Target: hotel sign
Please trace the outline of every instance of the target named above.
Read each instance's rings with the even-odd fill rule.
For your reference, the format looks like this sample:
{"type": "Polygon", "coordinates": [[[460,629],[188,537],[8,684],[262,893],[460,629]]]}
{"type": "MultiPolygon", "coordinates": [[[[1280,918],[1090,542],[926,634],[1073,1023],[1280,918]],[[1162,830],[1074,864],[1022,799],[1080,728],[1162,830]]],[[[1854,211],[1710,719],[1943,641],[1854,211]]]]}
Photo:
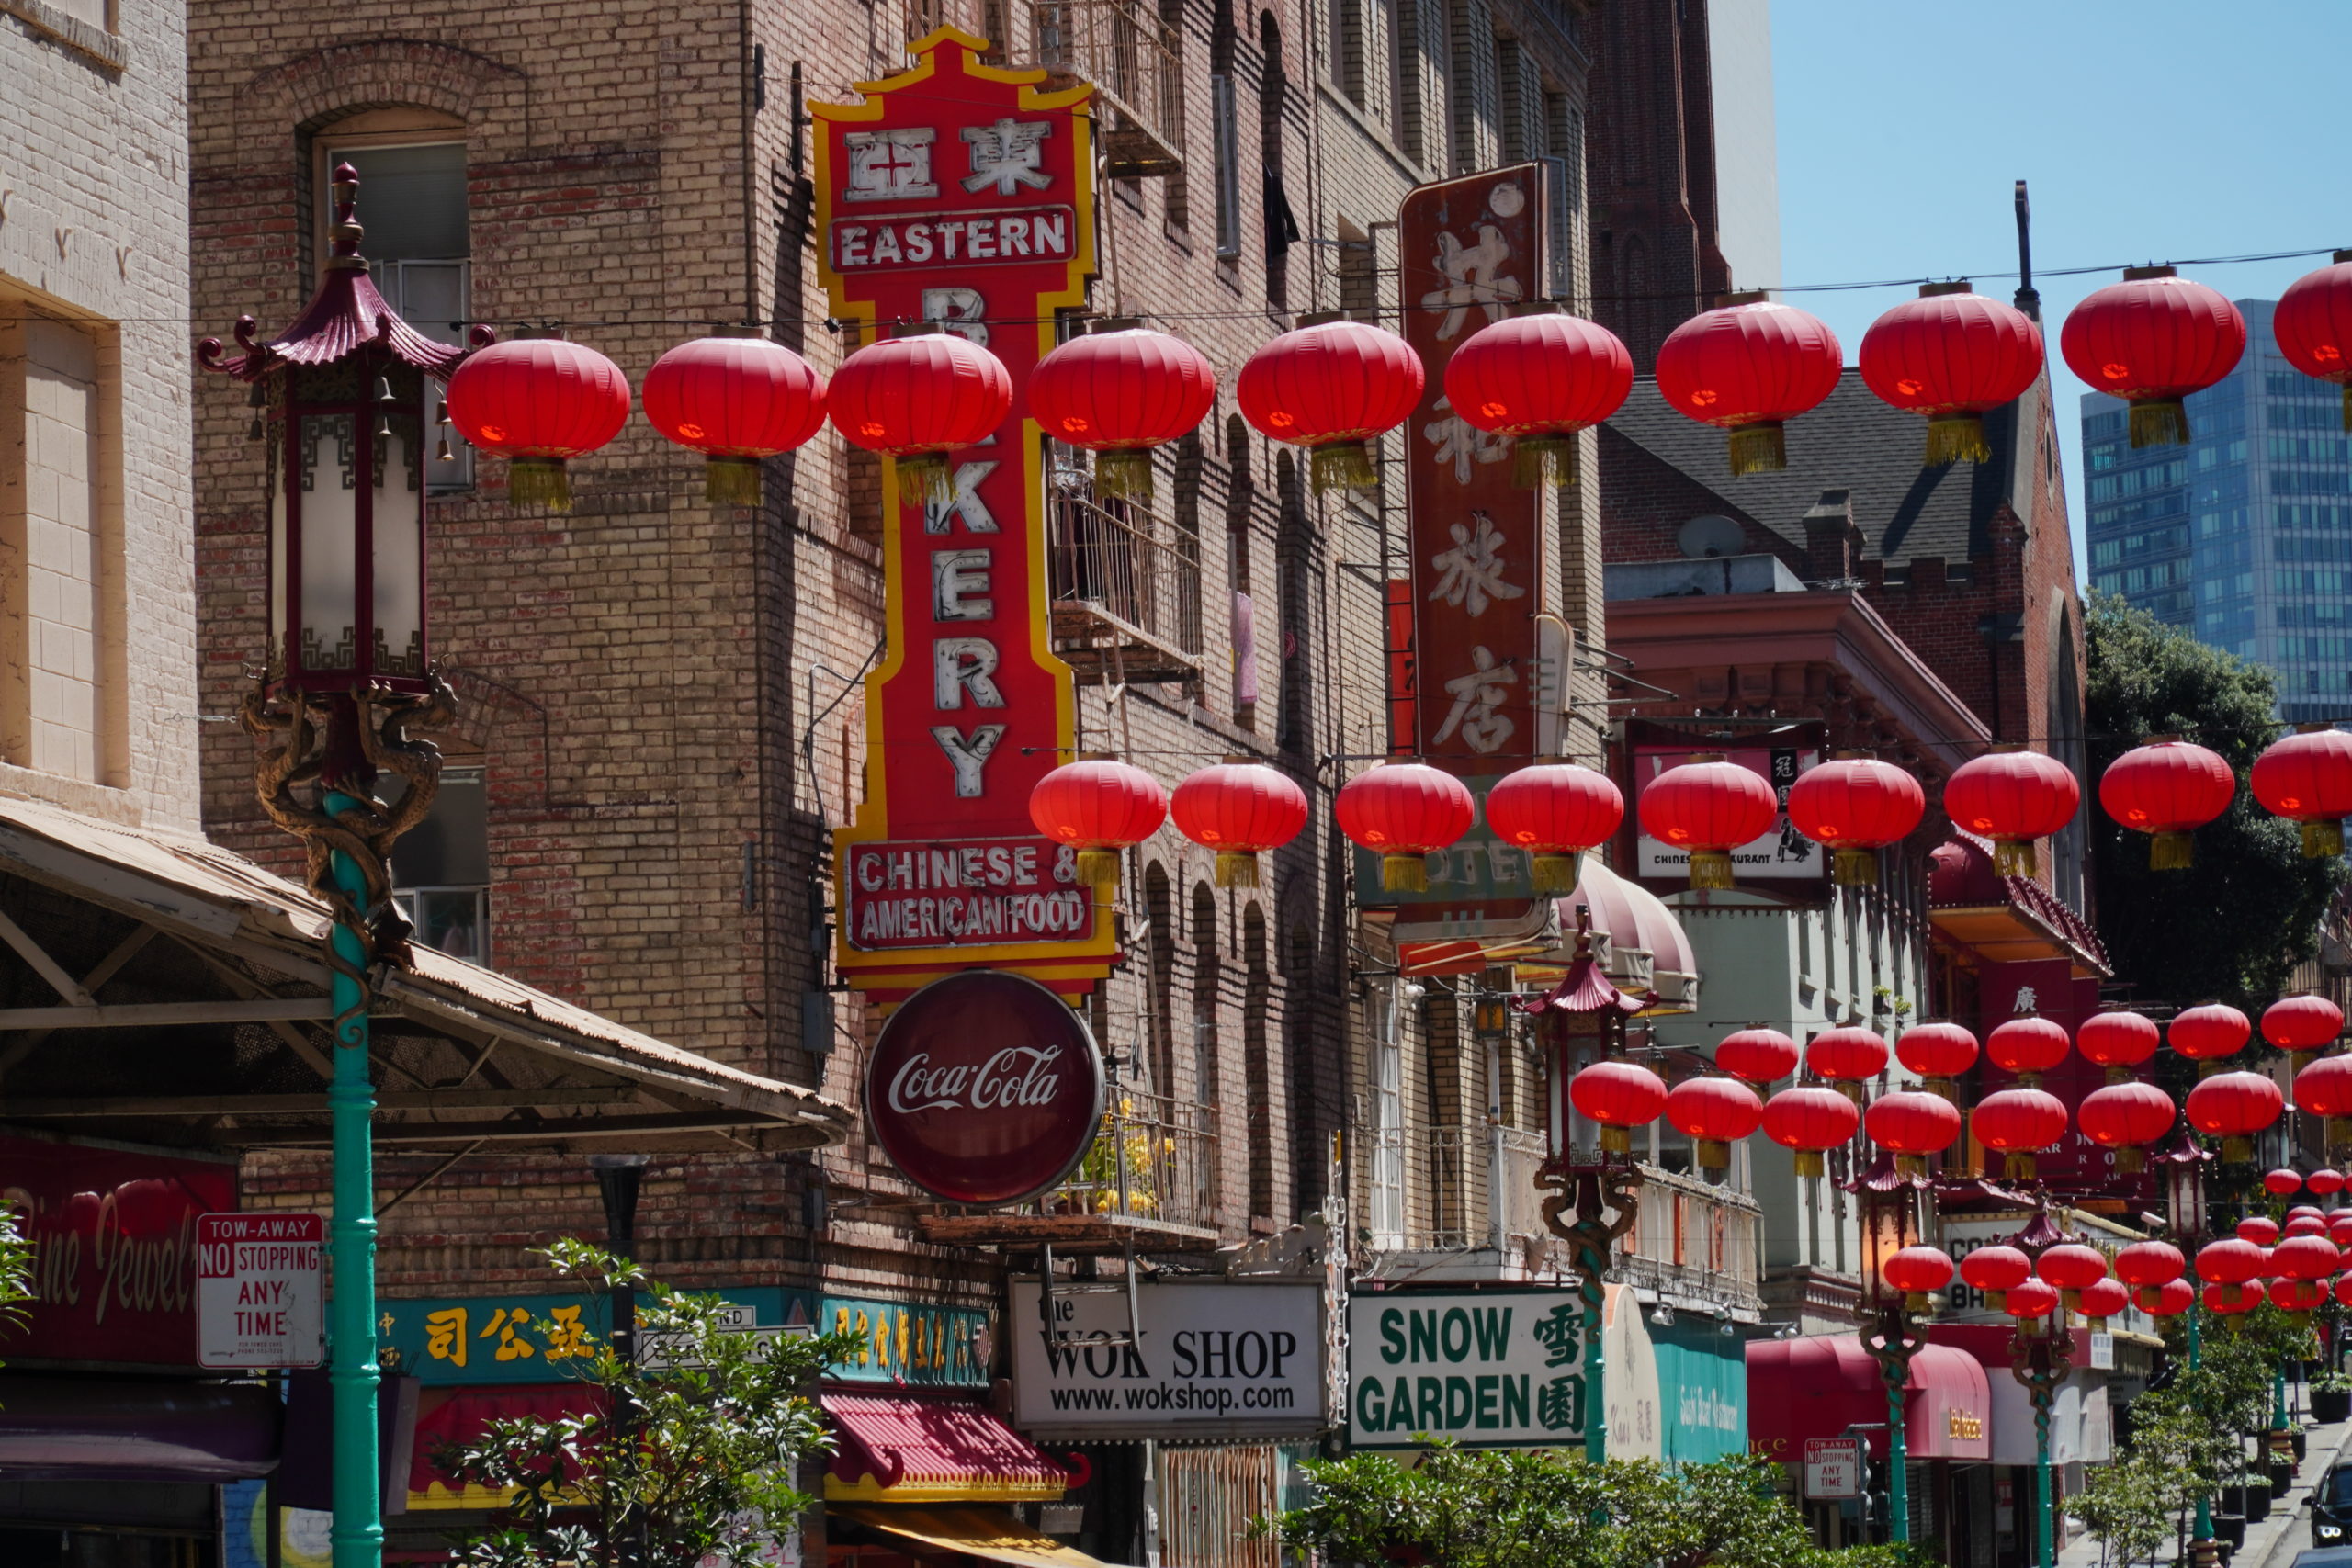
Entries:
{"type": "Polygon", "coordinates": [[[854,323],[859,344],[935,324],[984,346],[1004,365],[1015,390],[1010,414],[985,442],[949,455],[953,496],[929,506],[900,491],[895,465],[885,461],[883,511],[888,657],[866,681],[867,792],[853,825],[835,832],[840,969],[850,983],[878,1000],[899,1002],[928,982],[971,966],[1014,971],[1073,998],[1110,972],[1114,936],[1069,851],[1036,833],[1026,806],[1036,780],[1074,752],[1075,701],[1070,672],[1051,648],[1043,441],[1026,412],[1025,385],[1038,360],[1057,344],[1057,312],[1082,307],[1094,261],[1091,88],[1048,89],[1046,72],[982,64],[983,40],[944,28],[911,45],[915,65],[883,81],[859,85],[862,104],[813,106],[820,265],[834,317],[854,323]]]}

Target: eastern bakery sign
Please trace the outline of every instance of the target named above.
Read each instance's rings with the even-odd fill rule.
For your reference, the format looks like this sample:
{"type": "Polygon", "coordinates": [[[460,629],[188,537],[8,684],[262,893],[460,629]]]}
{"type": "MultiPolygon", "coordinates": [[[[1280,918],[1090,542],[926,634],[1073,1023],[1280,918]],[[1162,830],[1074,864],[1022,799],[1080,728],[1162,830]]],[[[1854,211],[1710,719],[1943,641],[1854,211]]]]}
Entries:
{"type": "Polygon", "coordinates": [[[1034,784],[1074,750],[1074,694],[1069,668],[1052,651],[1046,547],[1045,442],[1025,412],[1027,378],[1057,340],[1057,313],[1083,307],[1094,257],[1091,89],[1047,90],[1047,73],[984,65],[983,40],[944,28],[911,45],[914,67],[861,87],[862,104],[815,106],[820,263],[835,317],[856,324],[858,343],[934,325],[968,337],[1003,363],[1015,391],[1010,414],[986,442],[948,455],[953,493],[928,506],[899,489],[895,465],[885,464],[884,515],[888,657],[866,682],[867,790],[853,825],[836,832],[838,963],[845,978],[869,995],[893,1001],[945,975],[978,965],[1023,973],[1065,996],[1080,996],[1109,971],[1115,934],[1076,873],[1075,853],[1036,834],[1026,807],[1034,784]]]}

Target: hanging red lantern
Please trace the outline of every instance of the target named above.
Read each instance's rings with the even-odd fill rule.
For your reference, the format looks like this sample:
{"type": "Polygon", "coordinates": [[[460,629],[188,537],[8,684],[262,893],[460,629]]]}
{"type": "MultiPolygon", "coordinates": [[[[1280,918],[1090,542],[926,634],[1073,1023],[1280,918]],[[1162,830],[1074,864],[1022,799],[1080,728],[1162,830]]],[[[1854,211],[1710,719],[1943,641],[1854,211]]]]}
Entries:
{"type": "Polygon", "coordinates": [[[572,502],[566,461],[605,446],[620,432],[631,407],[630,387],[619,368],[602,354],[556,336],[523,336],[475,350],[462,361],[448,380],[445,400],[448,417],[467,441],[481,450],[509,459],[508,501],[514,505],[542,505],[567,512],[572,502]]]}
{"type": "Polygon", "coordinates": [[[1998,1244],[1978,1247],[1962,1257],[1958,1269],[1963,1283],[1984,1293],[1988,1311],[1998,1314],[2007,1312],[2006,1293],[2027,1283],[2031,1278],[2031,1259],[2020,1250],[2006,1245],[1998,1244]]]}
{"type": "Polygon", "coordinates": [[[2029,1015],[2009,1020],[1996,1026],[1987,1037],[1984,1048],[1986,1059],[2030,1085],[2064,1062],[2071,1046],[2065,1029],[2051,1019],[2029,1015]]]}
{"type": "Polygon", "coordinates": [[[2240,1219],[2233,1226],[2233,1235],[2258,1248],[2266,1249],[2274,1246],[2280,1239],[2280,1227],[2278,1222],[2263,1215],[2251,1215],[2240,1219]]]}
{"type": "Polygon", "coordinates": [[[2272,1264],[2282,1279],[2302,1280],[2326,1280],[2340,1270],[2344,1264],[2343,1252],[2335,1243],[2319,1235],[2289,1235],[2278,1242],[2272,1251],[2272,1264]]]}
{"type": "Polygon", "coordinates": [[[2233,1007],[2216,1002],[2184,1010],[2174,1018],[2167,1032],[2167,1042],[2177,1055],[2206,1065],[2230,1056],[2245,1046],[2252,1035],[2252,1025],[2244,1013],[2233,1007]]]}
{"type": "Polygon", "coordinates": [[[1521,489],[1538,489],[1547,481],[1565,489],[1578,483],[1578,432],[1604,422],[1623,405],[1633,385],[1634,365],[1623,342],[1598,322],[1557,312],[1517,316],[1489,324],[1461,344],[1448,360],[1442,376],[1446,402],[1453,413],[1481,432],[1514,438],[1514,481],[1521,489]]]}
{"type": "Polygon", "coordinates": [[[2290,1206],[2285,1212],[2284,1218],[2289,1221],[2306,1218],[2324,1220],[2324,1212],[2315,1205],[2307,1203],[2290,1206]]]}
{"type": "Polygon", "coordinates": [[[1860,1084],[1884,1071],[1888,1059],[1888,1049],[1883,1039],[1873,1032],[1855,1025],[1827,1031],[1810,1041],[1805,1049],[1805,1063],[1815,1075],[1831,1083],[1846,1087],[1844,1092],[1859,1102],[1860,1084]]]}
{"type": "Polygon", "coordinates": [[[1728,430],[1730,467],[1735,476],[1787,468],[1783,423],[1819,405],[1837,389],[1842,371],[1842,348],[1829,326],[1805,311],[1749,293],[1728,296],[1724,307],[1702,313],[1678,326],[1659,347],[1655,370],[1657,389],[1666,401],[1690,419],[1728,430]]]}
{"type": "Polygon", "coordinates": [[[894,459],[901,506],[944,505],[954,498],[948,453],[986,441],[1001,428],[1012,408],[1012,386],[1004,366],[988,350],[952,332],[921,331],[869,344],[845,356],[828,388],[831,416],[837,429],[851,444],[894,459]]]}
{"type": "Polygon", "coordinates": [[[1931,1296],[1950,1285],[1956,1272],[1952,1259],[1939,1248],[1922,1244],[1904,1247],[1886,1258],[1880,1270],[1887,1289],[1904,1293],[1906,1311],[1921,1314],[1931,1309],[1931,1296]]]}
{"type": "Polygon", "coordinates": [[[1290,843],[1305,827],[1309,812],[1307,798],[1297,784],[1273,767],[1241,757],[1198,770],[1180,783],[1171,799],[1171,815],[1177,828],[1188,840],[1216,852],[1215,879],[1219,887],[1261,886],[1258,855],[1290,843]]]}
{"type": "Polygon", "coordinates": [[[2061,350],[2067,364],[2088,388],[2131,402],[2130,436],[2132,447],[2187,444],[2190,435],[2183,399],[2226,378],[2245,353],[2246,327],[2235,307],[2216,290],[2177,276],[2171,266],[2126,268],[2123,281],[2098,289],[2074,307],[2061,332],[2061,350]]]}
{"type": "Polygon", "coordinates": [[[2346,1179],[2343,1172],[2324,1167],[2312,1172],[2305,1179],[2307,1190],[2316,1197],[2331,1197],[2344,1190],[2346,1179]]]}
{"type": "Polygon", "coordinates": [[[2267,1293],[2271,1304],[2294,1318],[2302,1319],[2324,1303],[2327,1293],[2325,1286],[2312,1280],[2297,1279],[2280,1279],[2270,1284],[2267,1293]]]}
{"type": "Polygon", "coordinates": [[[1102,890],[1118,886],[1121,852],[1151,837],[1167,817],[1167,796],[1151,774],[1131,764],[1105,758],[1087,758],[1053,769],[1034,784],[1029,802],[1030,816],[1041,833],[1057,843],[1078,849],[1076,870],[1079,882],[1102,890]]]}
{"type": "Polygon", "coordinates": [[[1385,891],[1426,890],[1426,855],[1454,844],[1471,828],[1476,806],[1467,787],[1450,773],[1419,762],[1386,762],[1357,775],[1340,791],[1334,802],[1334,817],[1342,832],[1357,845],[1383,855],[1383,887],[1385,891]]]}
{"type": "Polygon", "coordinates": [[[1312,486],[1317,494],[1333,488],[1368,490],[1377,485],[1377,473],[1367,443],[1403,423],[1419,403],[1424,388],[1424,370],[1419,356],[1400,336],[1375,326],[1340,319],[1286,332],[1260,348],[1244,365],[1236,382],[1237,401],[1250,425],[1267,437],[1308,448],[1312,486]]]}
{"type": "Polygon", "coordinates": [[[1902,768],[1858,754],[1844,753],[1801,773],[1791,787],[1786,808],[1790,821],[1803,835],[1833,850],[1832,882],[1838,886],[1875,886],[1878,881],[1878,852],[1906,838],[1918,825],[1925,812],[1925,795],[1917,780],[1902,768]]]}
{"type": "Polygon", "coordinates": [[[2266,1299],[2266,1292],[2258,1286],[2208,1283],[2202,1293],[2202,1302],[2206,1310],[2222,1315],[2234,1315],[2249,1313],[2266,1299]]]}
{"type": "Polygon", "coordinates": [[[705,455],[705,499],[716,504],[758,505],[763,492],[761,460],[804,446],[823,426],[827,406],[827,382],[797,352],[763,337],[723,335],[692,341],[669,350],[649,369],[641,389],[647,419],[670,442],[705,455]]]}
{"type": "Polygon", "coordinates": [[[2339,1303],[2352,1308],[2352,1274],[2337,1278],[2332,1288],[2333,1293],[2339,1303]]]}
{"type": "Polygon", "coordinates": [[[2263,1075],[2246,1071],[2223,1072],[2202,1079],[2189,1092],[2185,1108],[2189,1122],[2200,1133],[2223,1139],[2222,1156],[2227,1162],[2243,1162],[2251,1157],[2254,1137],[2275,1123],[2284,1110],[2284,1098],[2277,1085],[2263,1075]]]}
{"type": "Polygon", "coordinates": [[[2301,1069],[2293,1079],[2294,1097],[2299,1110],[2328,1121],[2352,1116],[2352,1055],[2323,1057],[2301,1069]]]}
{"type": "Polygon", "coordinates": [[[1936,1021],[1907,1029],[1895,1040],[1894,1054],[1905,1067],[1925,1079],[1924,1089],[1957,1104],[1957,1093],[1952,1080],[1973,1066],[1980,1053],[1975,1036],[1963,1026],[1946,1021],[1936,1021]]]}
{"type": "Polygon", "coordinates": [[[2306,724],[2269,746],[2256,761],[2249,775],[2251,791],[2266,810],[2301,824],[2302,854],[2307,858],[2333,857],[2344,853],[2342,819],[2352,813],[2352,734],[2325,724],[2306,724]]]}
{"type": "Polygon", "coordinates": [[[1771,786],[1758,774],[1715,753],[1701,753],[1659,773],[1639,796],[1638,814],[1643,831],[1669,847],[1689,851],[1690,886],[1695,888],[1726,888],[1735,885],[1731,851],[1768,833],[1779,813],[1779,801],[1771,786]]]}
{"type": "Polygon", "coordinates": [[[2184,869],[2193,864],[2193,830],[2217,818],[2228,809],[2235,795],[2235,777],[2226,761],[2215,752],[2171,735],[2157,735],[2115,759],[2101,774],[2098,790],[2101,806],[2111,818],[2128,829],[2151,835],[2150,865],[2152,870],[2184,869]]]}
{"type": "Polygon", "coordinates": [[[2209,1283],[2242,1285],[2257,1278],[2266,1265],[2262,1247],[2241,1237],[2233,1236],[2207,1244],[2199,1249],[2196,1258],[2196,1270],[2199,1279],[2209,1283]]]}
{"type": "Polygon", "coordinates": [[[1793,1151],[1796,1176],[1820,1178],[1826,1171],[1822,1153],[1848,1143],[1859,1129],[1861,1115],[1851,1100],[1836,1090],[1817,1086],[1798,1086],[1779,1092],[1766,1101],[1761,1129],[1770,1140],[1793,1151]]]}
{"type": "Polygon", "coordinates": [[[2068,1311],[2075,1310],[2081,1292],[2108,1276],[2107,1258],[2095,1248],[2077,1243],[2064,1243],[2046,1248],[2035,1260],[2037,1276],[2062,1292],[2062,1303],[2068,1311]]]}
{"type": "Polygon", "coordinates": [[[1072,338],[1049,352],[1035,366],[1026,387],[1031,414],[1050,438],[1095,453],[1093,489],[1099,497],[1148,500],[1153,496],[1152,449],[1193,431],[1216,404],[1216,376],[1206,357],[1182,338],[1125,321],[1104,321],[1088,334],[1072,338]]]}
{"type": "Polygon", "coordinates": [[[2274,1258],[2275,1247],[2266,1247],[2260,1249],[2262,1254],[2262,1263],[2257,1272],[2257,1278],[2266,1280],[2275,1280],[2280,1277],[2274,1258]]]}
{"type": "Polygon", "coordinates": [[[1703,1170],[1723,1170],[1729,1166],[1729,1145],[1745,1140],[1759,1127],[1765,1107],[1753,1089],[1733,1078],[1711,1076],[1688,1079],[1673,1088],[1667,1098],[1665,1114],[1669,1122],[1694,1142],[1694,1162],[1703,1170]]]}
{"type": "Polygon", "coordinates": [[[2010,305],[1973,293],[1965,281],[1923,284],[1917,299],[1902,302],[1881,315],[1866,333],[1859,351],[1860,374],[1873,394],[1893,407],[1926,415],[1929,422],[1924,465],[1940,468],[1960,460],[1988,462],[1993,455],[1983,428],[1982,414],[2013,401],[2033,386],[2041,372],[2044,354],[2040,330],[2031,318],[2010,305]]]}
{"type": "Polygon", "coordinates": [[[2069,1121],[2064,1104],[2043,1089],[2020,1087],[1997,1091],[1984,1098],[1971,1112],[1971,1131],[1978,1144],[2005,1155],[2005,1174],[2013,1179],[2030,1179],[2034,1173],[2035,1153],[2052,1147],[2065,1135],[2069,1121]]]}
{"type": "Polygon", "coordinates": [[[1894,1154],[1898,1173],[1908,1175],[1924,1174],[1927,1156],[1947,1151],[1961,1136],[1962,1119],[1958,1108],[1938,1095],[1914,1090],[1896,1090],[1882,1096],[1869,1106],[1863,1118],[1868,1136],[1882,1148],[1894,1154]]]}
{"type": "Polygon", "coordinates": [[[2006,1292],[2005,1311],[2009,1315],[2021,1321],[2037,1320],[2049,1315],[2057,1310],[2061,1303],[2060,1291],[2039,1279],[2030,1279],[2006,1292]]]}
{"type": "Polygon", "coordinates": [[[2034,841],[2060,831],[2075,819],[2080,802],[2079,786],[2071,770],[2053,757],[2005,744],[1960,766],[1944,784],[1944,807],[1955,826],[1995,841],[1995,869],[1998,874],[2033,876],[2038,869],[2034,841]]]}
{"type": "Polygon", "coordinates": [[[2285,1237],[2324,1236],[2327,1233],[2327,1222],[2317,1213],[2290,1213],[2282,1227],[2285,1237]]]}
{"type": "Polygon", "coordinates": [[[2352,433],[2352,251],[2337,251],[2331,265],[2308,273],[2287,288],[2273,309],[2272,333],[2281,355],[2301,373],[2343,388],[2342,429],[2352,433]]]}
{"type": "Polygon", "coordinates": [[[2308,1055],[2324,1049],[2337,1039],[2344,1030],[2344,1012],[2335,1003],[2322,995],[2305,994],[2283,998],[2270,1005],[2260,1017],[2263,1037],[2274,1046],[2293,1055],[2308,1055]]]}
{"type": "Polygon", "coordinates": [[[2080,1022],[2075,1032],[2075,1049],[2087,1060],[2106,1068],[2109,1084],[2131,1081],[2132,1070],[2152,1059],[2161,1041],[2161,1032],[2154,1021],[2137,1014],[2122,1011],[2097,1013],[2080,1022]]]}
{"type": "Polygon", "coordinates": [[[1726,1036],[1715,1049],[1714,1066],[1752,1085],[1766,1086],[1795,1072],[1802,1054],[1796,1042],[1788,1035],[1758,1023],[1726,1036]]]}
{"type": "Polygon", "coordinates": [[[2132,1290],[2134,1301],[2144,1310],[2154,1312],[2163,1288],[2181,1280],[2188,1263],[2179,1248],[2160,1241],[2145,1241],[2130,1244],[2119,1250],[2110,1266],[2117,1280],[2132,1290]]]}
{"type": "Polygon", "coordinates": [[[1532,886],[1538,893],[1566,893],[1575,889],[1580,855],[1608,841],[1623,822],[1624,807],[1621,792],[1606,773],[1571,763],[1544,763],[1518,768],[1490,786],[1485,803],[1486,823],[1500,841],[1531,852],[1532,886]]]}
{"type": "Polygon", "coordinates": [[[1577,1111],[1600,1126],[1600,1144],[1604,1152],[1622,1155],[1631,1152],[1630,1129],[1653,1123],[1666,1108],[1669,1091],[1655,1072],[1628,1061],[1611,1058],[1590,1064],[1575,1074],[1569,1084],[1570,1101],[1577,1111]]]}
{"type": "Polygon", "coordinates": [[[2301,1190],[2303,1183],[2301,1176],[2294,1170],[2282,1168],[2270,1170],[2262,1177],[2264,1190],[2275,1196],[2289,1196],[2301,1190]]]}
{"type": "Polygon", "coordinates": [[[2176,1279],[2160,1286],[2134,1292],[2135,1304],[2152,1315],[2161,1317],[2176,1316],[2187,1312],[2197,1301],[2196,1287],[2187,1279],[2176,1279]]]}
{"type": "Polygon", "coordinates": [[[2075,1110],[2076,1122],[2085,1135],[2099,1145],[2116,1152],[2115,1167],[2120,1173],[2137,1173],[2144,1168],[2143,1146],[2154,1144],[2172,1131],[2177,1120],[2177,1108],[2162,1089],[2151,1084],[2129,1080],[2107,1085],[2086,1095],[2075,1110]]]}
{"type": "Polygon", "coordinates": [[[2076,1295],[2075,1309],[2095,1326],[2103,1325],[2108,1319],[2126,1311],[2132,1305],[2132,1292],[2120,1281],[2111,1279],[2099,1279],[2085,1287],[2076,1295]]]}

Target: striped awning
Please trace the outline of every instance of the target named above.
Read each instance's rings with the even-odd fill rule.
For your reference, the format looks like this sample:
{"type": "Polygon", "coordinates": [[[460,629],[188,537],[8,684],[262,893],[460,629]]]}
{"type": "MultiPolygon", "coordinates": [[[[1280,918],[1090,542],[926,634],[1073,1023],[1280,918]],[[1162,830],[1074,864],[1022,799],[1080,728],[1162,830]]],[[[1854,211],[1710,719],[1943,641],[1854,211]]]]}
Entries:
{"type": "Polygon", "coordinates": [[[962,1399],[826,1392],[820,1402],[839,1430],[841,1439],[825,1478],[827,1500],[916,1503],[1059,1500],[1070,1481],[1064,1469],[977,1401],[962,1399]]]}

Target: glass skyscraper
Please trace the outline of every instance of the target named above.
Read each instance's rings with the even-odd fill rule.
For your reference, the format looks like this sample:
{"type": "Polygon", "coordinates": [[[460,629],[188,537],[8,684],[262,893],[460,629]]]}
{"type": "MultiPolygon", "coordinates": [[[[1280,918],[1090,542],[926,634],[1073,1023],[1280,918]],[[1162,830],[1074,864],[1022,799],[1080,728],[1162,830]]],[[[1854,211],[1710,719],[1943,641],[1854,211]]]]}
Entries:
{"type": "Polygon", "coordinates": [[[2271,332],[2273,300],[2238,300],[2250,333],[2246,354],[2228,379],[2188,399],[2192,444],[2135,450],[2128,443],[2124,402],[2086,392],[2081,409],[2091,583],[2098,592],[2119,594],[2205,641],[2267,666],[2277,673],[2285,721],[2352,716],[2352,439],[2343,431],[2339,389],[2301,375],[2279,355],[2271,332]]]}

